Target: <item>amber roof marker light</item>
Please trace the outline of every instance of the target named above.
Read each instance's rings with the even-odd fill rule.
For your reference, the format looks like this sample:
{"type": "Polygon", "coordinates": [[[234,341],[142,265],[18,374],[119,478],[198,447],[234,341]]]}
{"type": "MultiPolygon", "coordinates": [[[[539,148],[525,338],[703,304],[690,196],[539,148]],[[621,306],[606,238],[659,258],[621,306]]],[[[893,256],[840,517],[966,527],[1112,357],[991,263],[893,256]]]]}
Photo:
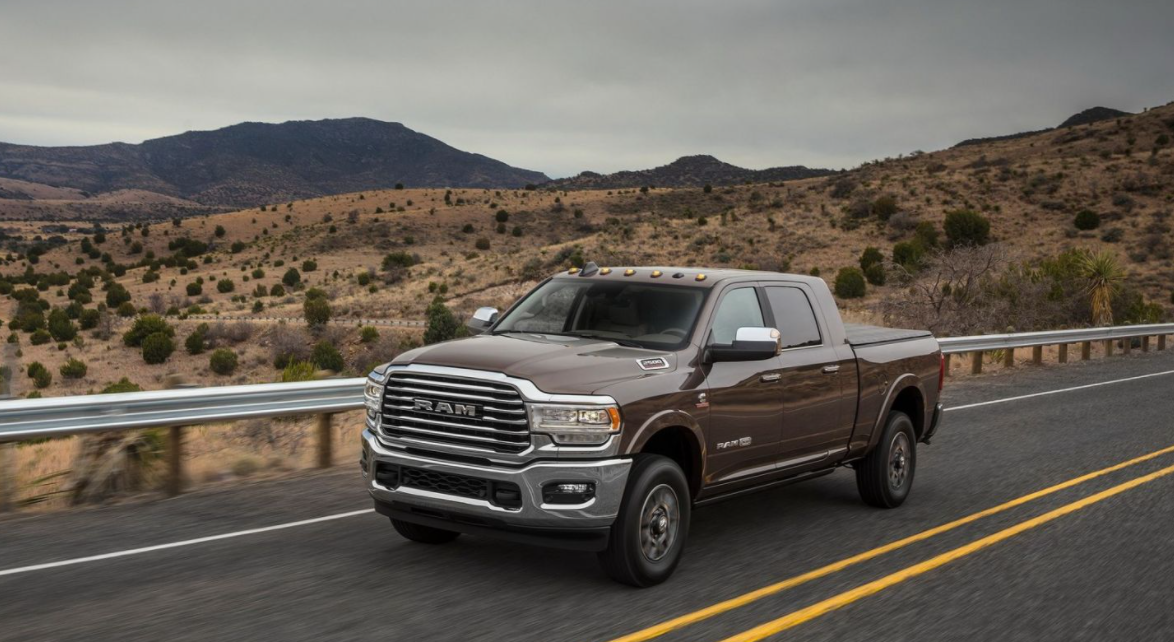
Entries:
{"type": "Polygon", "coordinates": [[[603,275],[607,275],[611,273],[611,268],[605,267],[600,269],[600,274],[603,275]]]}
{"type": "Polygon", "coordinates": [[[624,272],[624,276],[631,276],[635,274],[635,270],[633,269],[626,269],[624,272]]]}
{"type": "Polygon", "coordinates": [[[659,270],[653,270],[651,274],[651,278],[656,278],[661,277],[663,273],[659,270]]]}
{"type": "Polygon", "coordinates": [[[705,274],[697,274],[695,278],[696,281],[703,281],[707,278],[705,274]]]}
{"type": "Polygon", "coordinates": [[[571,267],[568,271],[568,274],[575,274],[579,272],[579,268],[575,267],[571,267]]]}

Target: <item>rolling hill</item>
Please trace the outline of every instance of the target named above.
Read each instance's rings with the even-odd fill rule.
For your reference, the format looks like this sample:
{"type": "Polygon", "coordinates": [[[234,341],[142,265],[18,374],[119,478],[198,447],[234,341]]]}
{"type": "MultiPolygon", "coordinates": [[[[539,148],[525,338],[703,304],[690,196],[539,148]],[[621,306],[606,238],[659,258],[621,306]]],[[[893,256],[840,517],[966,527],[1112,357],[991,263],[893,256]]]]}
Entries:
{"type": "Polygon", "coordinates": [[[542,186],[555,189],[628,189],[644,187],[700,187],[704,185],[723,186],[750,183],[776,182],[824,176],[835,172],[831,170],[808,168],[804,166],[792,166],[753,170],[726,163],[710,155],[693,155],[680,158],[669,164],[650,169],[602,174],[586,171],[572,177],[550,181],[542,186]]]}

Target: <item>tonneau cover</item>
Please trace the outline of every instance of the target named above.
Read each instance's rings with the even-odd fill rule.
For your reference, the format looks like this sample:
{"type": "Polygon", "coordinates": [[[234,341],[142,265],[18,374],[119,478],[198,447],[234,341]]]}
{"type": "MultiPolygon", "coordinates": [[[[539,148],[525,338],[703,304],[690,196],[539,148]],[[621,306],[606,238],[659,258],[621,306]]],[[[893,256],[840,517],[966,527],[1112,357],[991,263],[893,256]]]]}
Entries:
{"type": "Polygon", "coordinates": [[[900,329],[861,324],[844,323],[847,341],[851,346],[861,346],[882,343],[907,340],[933,336],[928,330],[900,329]]]}

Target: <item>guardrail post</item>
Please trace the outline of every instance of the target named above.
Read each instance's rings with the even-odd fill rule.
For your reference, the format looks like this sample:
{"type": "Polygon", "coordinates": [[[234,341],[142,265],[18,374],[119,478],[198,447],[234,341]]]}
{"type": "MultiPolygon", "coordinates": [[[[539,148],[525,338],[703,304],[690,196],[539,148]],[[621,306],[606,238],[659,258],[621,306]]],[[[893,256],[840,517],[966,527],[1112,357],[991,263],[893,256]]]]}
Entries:
{"type": "Polygon", "coordinates": [[[1158,344],[1157,349],[1160,351],[1165,350],[1166,346],[1166,335],[1158,335],[1158,344]]]}
{"type": "Polygon", "coordinates": [[[1042,346],[1033,346],[1032,357],[1032,361],[1034,365],[1042,365],[1042,346]]]}
{"type": "Polygon", "coordinates": [[[1141,339],[1141,346],[1142,352],[1149,352],[1150,340],[1150,336],[1143,336],[1141,339]]]}
{"type": "Polygon", "coordinates": [[[317,466],[320,468],[327,468],[332,465],[333,455],[333,432],[332,419],[333,415],[329,414],[319,414],[317,417],[317,466]]]}
{"type": "Polygon", "coordinates": [[[1067,363],[1068,357],[1068,344],[1060,344],[1058,347],[1059,351],[1058,355],[1058,359],[1059,363],[1063,364],[1067,363]]]}
{"type": "Polygon", "coordinates": [[[0,514],[12,510],[16,500],[17,490],[16,486],[15,443],[0,443],[0,514]]]}
{"type": "Polygon", "coordinates": [[[983,351],[976,351],[972,353],[972,361],[971,368],[972,374],[980,374],[982,371],[982,367],[983,351]]]}
{"type": "Polygon", "coordinates": [[[1130,355],[1132,347],[1132,337],[1127,337],[1122,340],[1123,346],[1123,351],[1124,355],[1130,355]]]}
{"type": "Polygon", "coordinates": [[[1085,361],[1090,360],[1091,356],[1091,341],[1086,341],[1082,342],[1081,353],[1081,358],[1085,361]]]}
{"type": "Polygon", "coordinates": [[[951,360],[952,354],[948,353],[944,355],[944,374],[946,377],[950,377],[951,365],[951,360]]]}
{"type": "Polygon", "coordinates": [[[1105,350],[1105,356],[1110,358],[1113,354],[1113,340],[1104,340],[1105,350]]]}
{"type": "Polygon", "coordinates": [[[166,471],[165,492],[168,497],[178,496],[182,490],[183,428],[179,426],[168,427],[168,432],[166,448],[166,471]]]}
{"type": "Polygon", "coordinates": [[[1005,348],[1004,351],[1004,367],[1009,368],[1014,367],[1014,348],[1005,348]]]}

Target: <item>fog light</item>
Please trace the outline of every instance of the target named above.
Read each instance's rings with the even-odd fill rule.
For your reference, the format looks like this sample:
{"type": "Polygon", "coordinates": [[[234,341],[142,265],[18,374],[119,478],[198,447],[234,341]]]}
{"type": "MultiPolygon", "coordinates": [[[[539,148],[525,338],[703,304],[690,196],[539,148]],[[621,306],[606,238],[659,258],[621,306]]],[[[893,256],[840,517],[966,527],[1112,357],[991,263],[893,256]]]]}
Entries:
{"type": "Polygon", "coordinates": [[[572,505],[585,503],[593,499],[595,492],[595,484],[588,482],[560,482],[543,486],[543,502],[547,504],[563,504],[572,505]]]}

